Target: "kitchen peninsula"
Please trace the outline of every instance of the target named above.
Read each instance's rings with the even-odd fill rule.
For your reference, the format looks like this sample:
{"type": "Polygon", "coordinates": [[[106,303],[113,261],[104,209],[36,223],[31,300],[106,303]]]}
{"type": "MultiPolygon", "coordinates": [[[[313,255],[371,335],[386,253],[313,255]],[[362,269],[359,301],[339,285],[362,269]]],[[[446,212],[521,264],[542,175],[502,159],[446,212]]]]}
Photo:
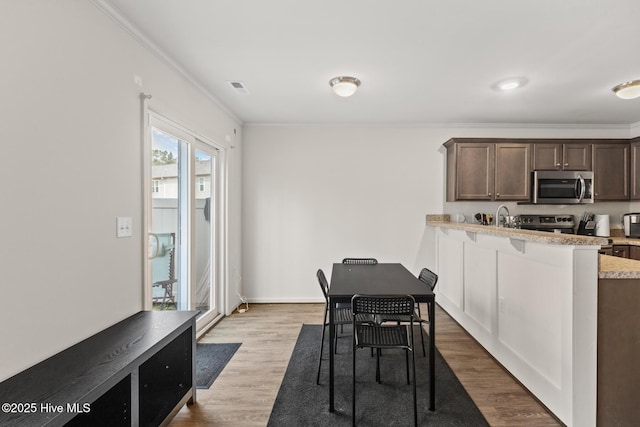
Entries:
{"type": "Polygon", "coordinates": [[[439,277],[436,302],[445,310],[567,426],[589,426],[604,425],[601,415],[618,413],[602,405],[600,393],[605,380],[598,378],[599,336],[599,279],[601,272],[611,280],[634,275],[633,265],[625,264],[626,271],[619,277],[616,268],[622,262],[618,258],[598,255],[599,248],[610,243],[604,238],[448,222],[447,215],[427,215],[427,224],[435,245],[435,267],[439,277]]]}

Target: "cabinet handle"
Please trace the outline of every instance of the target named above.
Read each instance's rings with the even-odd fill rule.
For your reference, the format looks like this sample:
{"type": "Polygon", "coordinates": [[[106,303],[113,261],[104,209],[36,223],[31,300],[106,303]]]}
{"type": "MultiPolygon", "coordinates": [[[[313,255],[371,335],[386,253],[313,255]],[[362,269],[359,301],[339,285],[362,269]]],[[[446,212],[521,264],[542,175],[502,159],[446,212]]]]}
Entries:
{"type": "Polygon", "coordinates": [[[489,191],[488,196],[492,196],[492,193],[490,192],[489,191]]]}
{"type": "Polygon", "coordinates": [[[569,166],[569,163],[565,163],[565,166],[569,166]]]}
{"type": "Polygon", "coordinates": [[[496,197],[500,197],[500,193],[496,193],[496,197]]]}
{"type": "Polygon", "coordinates": [[[558,166],[558,167],[562,165],[559,163],[557,163],[556,166],[558,166]]]}

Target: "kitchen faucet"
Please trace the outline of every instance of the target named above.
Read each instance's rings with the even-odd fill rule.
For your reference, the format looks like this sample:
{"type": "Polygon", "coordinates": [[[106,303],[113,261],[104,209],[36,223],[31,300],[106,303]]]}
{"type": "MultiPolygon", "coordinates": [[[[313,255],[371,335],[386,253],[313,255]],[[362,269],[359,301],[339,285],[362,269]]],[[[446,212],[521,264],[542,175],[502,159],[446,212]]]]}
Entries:
{"type": "Polygon", "coordinates": [[[508,227],[509,225],[509,218],[510,214],[509,210],[506,205],[502,204],[497,208],[497,209],[495,217],[495,223],[497,227],[503,226],[504,227],[508,227]],[[502,209],[506,212],[506,216],[504,216],[504,220],[502,222],[500,219],[500,213],[502,209]]]}

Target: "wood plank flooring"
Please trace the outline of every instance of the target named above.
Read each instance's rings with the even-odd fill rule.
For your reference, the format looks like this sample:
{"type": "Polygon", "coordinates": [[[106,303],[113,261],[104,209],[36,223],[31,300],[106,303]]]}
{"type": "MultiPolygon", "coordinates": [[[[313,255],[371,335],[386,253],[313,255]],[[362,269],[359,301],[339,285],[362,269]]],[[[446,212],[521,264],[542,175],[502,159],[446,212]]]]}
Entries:
{"type": "MultiPolygon", "coordinates": [[[[223,319],[199,341],[224,343],[241,342],[241,346],[209,390],[197,390],[197,403],[182,409],[171,423],[171,427],[220,426],[266,426],[269,416],[302,324],[322,324],[324,304],[252,304],[247,312],[234,314],[223,319]]],[[[445,312],[438,308],[436,315],[436,345],[491,426],[530,426],[541,427],[562,425],[498,364],[445,312]]]]}

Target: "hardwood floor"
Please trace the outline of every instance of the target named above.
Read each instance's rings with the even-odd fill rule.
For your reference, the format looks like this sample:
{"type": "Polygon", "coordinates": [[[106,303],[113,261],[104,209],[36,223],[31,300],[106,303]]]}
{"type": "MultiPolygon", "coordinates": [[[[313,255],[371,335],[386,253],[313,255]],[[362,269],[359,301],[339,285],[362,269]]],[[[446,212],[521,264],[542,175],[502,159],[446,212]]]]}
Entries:
{"type": "MultiPolygon", "coordinates": [[[[197,403],[182,409],[170,424],[174,427],[213,426],[266,426],[300,328],[303,323],[322,324],[324,306],[320,304],[253,304],[247,312],[226,317],[199,341],[224,343],[241,342],[241,346],[209,390],[197,390],[197,403]]],[[[562,425],[518,383],[505,371],[445,312],[438,308],[436,315],[436,345],[491,426],[557,426],[562,425]]]]}

